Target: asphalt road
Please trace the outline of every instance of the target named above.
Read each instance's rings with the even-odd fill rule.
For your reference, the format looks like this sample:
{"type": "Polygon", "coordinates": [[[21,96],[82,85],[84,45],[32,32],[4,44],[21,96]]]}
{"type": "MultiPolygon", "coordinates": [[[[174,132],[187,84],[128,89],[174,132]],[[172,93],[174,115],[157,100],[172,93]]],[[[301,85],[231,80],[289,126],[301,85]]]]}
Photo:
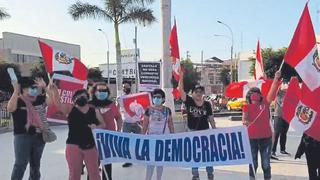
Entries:
{"type": "MultiPolygon", "coordinates": [[[[56,126],[52,128],[57,133],[58,139],[56,142],[46,145],[42,160],[41,171],[43,180],[68,180],[68,175],[67,165],[64,153],[65,146],[65,142],[67,135],[67,126],[56,126]]],[[[287,150],[293,155],[289,156],[279,156],[280,161],[272,161],[272,180],[304,180],[308,179],[307,168],[305,157],[300,160],[294,160],[293,157],[297,147],[300,141],[300,135],[290,129],[288,135],[287,150]]],[[[13,147],[13,137],[12,132],[8,133],[0,134],[0,143],[1,141],[0,150],[1,154],[0,159],[0,180],[9,180],[14,160],[13,147]]],[[[120,163],[113,164],[113,179],[118,180],[141,180],[145,179],[145,167],[140,165],[135,165],[129,168],[122,168],[120,163]]],[[[240,166],[235,166],[215,167],[215,179],[230,180],[238,179],[236,180],[248,179],[248,165],[242,165],[240,166]]],[[[178,168],[168,167],[164,169],[163,180],[186,180],[191,179],[191,170],[187,168],[178,168]]],[[[226,117],[216,118],[217,127],[223,127],[240,125],[242,123],[238,121],[231,121],[226,117]]],[[[179,122],[174,125],[178,131],[183,131],[183,123],[179,122]]],[[[201,179],[206,179],[206,174],[205,169],[200,169],[200,175],[201,179]]],[[[261,167],[258,170],[258,179],[263,179],[261,167]]],[[[26,170],[24,180],[28,179],[29,169],[26,170]]],[[[82,180],[87,179],[83,175],[82,180]]]]}

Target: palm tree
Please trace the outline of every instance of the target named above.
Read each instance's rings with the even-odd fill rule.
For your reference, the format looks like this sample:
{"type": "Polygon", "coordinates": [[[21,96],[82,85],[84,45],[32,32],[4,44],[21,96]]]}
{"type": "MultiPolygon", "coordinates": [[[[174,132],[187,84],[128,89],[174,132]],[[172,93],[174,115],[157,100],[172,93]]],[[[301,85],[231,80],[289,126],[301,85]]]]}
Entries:
{"type": "Polygon", "coordinates": [[[8,18],[11,16],[2,8],[0,8],[0,20],[5,19],[3,18],[8,18]]]}
{"type": "Polygon", "coordinates": [[[69,13],[74,20],[84,19],[85,18],[102,19],[108,22],[112,22],[114,26],[115,38],[116,53],[117,71],[117,93],[121,92],[122,86],[121,53],[121,49],[119,33],[119,25],[121,24],[128,23],[132,22],[137,23],[144,25],[148,24],[149,25],[157,20],[156,19],[153,14],[153,10],[152,10],[145,6],[154,2],[154,0],[103,0],[104,4],[103,8],[98,6],[87,3],[83,3],[79,1],[69,7],[69,13]]]}

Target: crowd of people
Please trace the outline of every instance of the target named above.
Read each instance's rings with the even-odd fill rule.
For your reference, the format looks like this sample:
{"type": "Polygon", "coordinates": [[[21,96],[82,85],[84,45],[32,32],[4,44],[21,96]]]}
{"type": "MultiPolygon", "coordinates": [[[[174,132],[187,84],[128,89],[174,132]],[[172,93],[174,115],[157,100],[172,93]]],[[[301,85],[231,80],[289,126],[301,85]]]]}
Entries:
{"type": "MultiPolygon", "coordinates": [[[[119,101],[119,96],[115,102],[110,99],[111,93],[107,84],[103,82],[96,83],[89,90],[83,89],[77,90],[72,97],[73,104],[61,104],[58,89],[51,79],[47,86],[42,78],[21,78],[18,83],[13,84],[14,92],[8,103],[7,110],[12,113],[14,129],[14,149],[15,159],[11,180],[21,180],[28,164],[30,165],[30,180],[40,180],[40,171],[41,157],[45,147],[45,143],[42,132],[47,126],[46,118],[44,118],[45,108],[48,104],[52,104],[68,118],[68,135],[66,139],[65,155],[69,170],[69,180],[80,180],[82,168],[84,163],[88,172],[88,180],[112,179],[112,164],[102,165],[102,178],[100,175],[98,154],[91,130],[96,128],[129,133],[152,135],[175,133],[173,122],[172,111],[169,107],[164,106],[166,94],[162,89],[156,89],[151,93],[152,103],[145,111],[143,118],[128,115],[119,101]]],[[[258,152],[261,156],[261,165],[264,175],[264,179],[271,179],[271,174],[270,158],[277,159],[276,152],[278,139],[280,138],[280,153],[290,155],[286,150],[286,135],[289,125],[282,117],[282,105],[287,86],[283,86],[277,91],[277,84],[281,77],[281,72],[277,71],[274,80],[267,97],[262,96],[260,89],[254,87],[249,90],[246,96],[247,104],[243,108],[243,125],[247,126],[250,141],[253,164],[249,166],[249,173],[250,179],[254,179],[258,165],[258,152]],[[270,120],[270,105],[276,92],[277,92],[274,126],[270,120]]],[[[210,103],[204,99],[205,90],[203,86],[197,85],[193,88],[191,94],[184,93],[183,71],[180,71],[179,89],[181,93],[181,98],[184,103],[187,122],[187,131],[198,131],[216,127],[215,120],[210,103]]],[[[320,179],[320,142],[304,134],[297,152],[296,158],[300,158],[304,152],[306,156],[310,180],[320,179]]],[[[145,180],[151,180],[155,167],[157,180],[161,179],[164,167],[147,165],[145,180]]],[[[131,87],[130,83],[123,83],[123,96],[131,95],[131,87]]],[[[199,179],[199,173],[197,164],[195,164],[191,171],[193,180],[199,179]]],[[[214,168],[210,166],[206,168],[208,180],[214,180],[214,168]]],[[[124,163],[122,167],[128,167],[133,164],[124,163]]]]}

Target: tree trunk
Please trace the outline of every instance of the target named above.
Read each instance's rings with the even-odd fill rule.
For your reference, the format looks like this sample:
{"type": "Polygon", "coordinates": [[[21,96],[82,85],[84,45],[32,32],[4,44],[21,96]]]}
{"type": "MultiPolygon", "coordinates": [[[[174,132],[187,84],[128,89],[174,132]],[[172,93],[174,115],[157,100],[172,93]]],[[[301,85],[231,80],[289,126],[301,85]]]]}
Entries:
{"type": "Polygon", "coordinates": [[[115,35],[116,51],[116,64],[117,74],[116,78],[117,92],[117,96],[121,95],[123,78],[122,76],[122,72],[121,53],[121,47],[119,35],[119,25],[116,21],[114,24],[115,35]]]}

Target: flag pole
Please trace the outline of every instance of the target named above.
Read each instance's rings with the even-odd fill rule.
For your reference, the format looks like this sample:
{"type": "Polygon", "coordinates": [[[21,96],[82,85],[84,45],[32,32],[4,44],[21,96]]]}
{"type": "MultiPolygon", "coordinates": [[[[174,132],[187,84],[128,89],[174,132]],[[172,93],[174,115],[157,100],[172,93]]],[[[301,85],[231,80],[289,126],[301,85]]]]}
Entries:
{"type": "Polygon", "coordinates": [[[281,71],[284,64],[284,60],[283,60],[278,71],[281,71]]]}

